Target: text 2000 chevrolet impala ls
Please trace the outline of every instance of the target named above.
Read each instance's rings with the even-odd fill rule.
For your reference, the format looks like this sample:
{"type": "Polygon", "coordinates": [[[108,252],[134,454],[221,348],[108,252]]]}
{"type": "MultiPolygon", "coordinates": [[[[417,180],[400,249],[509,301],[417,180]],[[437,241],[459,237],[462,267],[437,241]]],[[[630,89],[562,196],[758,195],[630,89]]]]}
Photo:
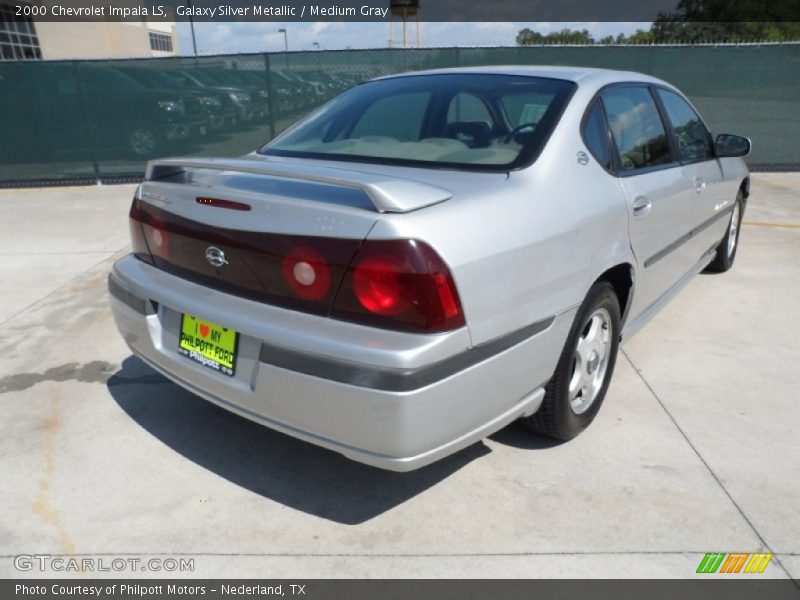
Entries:
{"type": "Polygon", "coordinates": [[[712,136],[691,104],[670,84],[641,74],[573,68],[498,67],[424,72],[384,78],[362,84],[324,105],[254,154],[238,159],[171,159],[151,162],[130,210],[133,253],[115,263],[109,284],[117,326],[135,355],[182,386],[234,412],[278,430],[376,466],[401,471],[420,467],[477,441],[519,418],[536,431],[565,440],[578,434],[594,419],[608,389],[620,340],[633,334],[700,270],[728,270],[736,254],[739,227],[748,195],[747,138],[729,135],[712,136]]]}

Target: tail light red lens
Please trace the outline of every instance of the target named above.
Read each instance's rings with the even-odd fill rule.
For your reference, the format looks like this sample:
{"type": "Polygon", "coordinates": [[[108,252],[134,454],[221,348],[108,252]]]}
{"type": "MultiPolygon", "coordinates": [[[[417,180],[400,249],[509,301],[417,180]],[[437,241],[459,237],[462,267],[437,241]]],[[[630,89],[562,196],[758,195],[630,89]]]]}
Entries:
{"type": "Polygon", "coordinates": [[[152,259],[147,245],[142,227],[142,221],[143,215],[138,198],[134,199],[131,206],[129,214],[129,224],[132,248],[133,254],[139,259],[152,264],[152,259]]]}
{"type": "Polygon", "coordinates": [[[436,287],[445,317],[450,318],[454,318],[458,316],[461,310],[458,298],[456,297],[454,285],[451,277],[448,277],[441,273],[436,273],[433,276],[436,287]]]}
{"type": "Polygon", "coordinates": [[[386,328],[431,333],[451,330],[463,326],[465,321],[459,297],[449,269],[436,252],[425,243],[414,240],[367,240],[359,251],[349,267],[333,305],[332,316],[386,328]]]}
{"type": "Polygon", "coordinates": [[[413,307],[410,299],[406,298],[401,274],[403,270],[403,264],[398,257],[386,254],[379,254],[367,257],[359,262],[353,272],[352,279],[355,295],[361,305],[371,313],[386,316],[393,316],[405,313],[413,307]]]}
{"type": "Polygon", "coordinates": [[[152,264],[154,258],[169,259],[170,235],[166,221],[159,216],[160,210],[145,204],[135,198],[129,214],[130,218],[131,239],[134,253],[140,258],[152,264]]]}

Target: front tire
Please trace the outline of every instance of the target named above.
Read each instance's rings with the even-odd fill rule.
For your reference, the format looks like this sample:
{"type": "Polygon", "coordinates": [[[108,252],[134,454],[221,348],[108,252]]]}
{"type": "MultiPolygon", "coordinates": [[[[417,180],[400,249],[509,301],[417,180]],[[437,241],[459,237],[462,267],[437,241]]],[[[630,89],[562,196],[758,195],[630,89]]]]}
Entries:
{"type": "Polygon", "coordinates": [[[729,224],[725,235],[716,248],[716,254],[714,260],[707,266],[706,270],[712,272],[720,273],[728,271],[733,265],[738,247],[739,235],[742,218],[744,198],[741,189],[737,195],[736,200],[729,224]]]}
{"type": "Polygon", "coordinates": [[[605,397],[615,366],[619,343],[620,323],[620,308],[617,296],[610,283],[602,281],[593,285],[578,311],[553,376],[547,385],[543,402],[537,413],[522,419],[523,424],[537,432],[557,439],[566,440],[572,439],[585,429],[594,419],[605,397]]]}

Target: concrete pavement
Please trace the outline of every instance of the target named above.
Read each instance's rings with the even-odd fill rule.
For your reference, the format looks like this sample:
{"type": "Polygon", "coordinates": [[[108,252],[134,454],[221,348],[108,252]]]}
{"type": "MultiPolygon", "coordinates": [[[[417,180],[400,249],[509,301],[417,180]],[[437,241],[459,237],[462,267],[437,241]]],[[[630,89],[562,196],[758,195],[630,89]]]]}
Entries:
{"type": "Polygon", "coordinates": [[[4,348],[0,365],[0,507],[0,576],[63,576],[61,572],[16,571],[14,555],[42,553],[72,557],[193,557],[195,570],[172,576],[338,577],[691,577],[706,551],[776,553],[764,576],[800,578],[800,443],[797,436],[800,314],[800,174],[756,175],[736,266],[728,275],[700,275],[656,319],[624,346],[606,403],[592,427],[572,442],[558,445],[514,425],[444,461],[408,475],[378,471],[246,421],[185,392],[132,357],[114,328],[104,283],[114,256],[127,251],[127,210],[134,186],[0,191],[0,347],[4,348]]]}

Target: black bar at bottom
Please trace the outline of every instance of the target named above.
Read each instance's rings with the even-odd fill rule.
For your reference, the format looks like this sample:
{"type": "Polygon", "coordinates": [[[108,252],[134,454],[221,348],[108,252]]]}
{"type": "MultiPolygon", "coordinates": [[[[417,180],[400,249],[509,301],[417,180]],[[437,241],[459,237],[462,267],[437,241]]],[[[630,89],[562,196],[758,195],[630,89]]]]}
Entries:
{"type": "MultiPolygon", "coordinates": [[[[0,580],[0,599],[34,598],[48,600],[71,600],[89,598],[109,600],[200,598],[211,600],[226,598],[290,598],[308,600],[396,600],[405,599],[465,600],[469,599],[514,600],[591,598],[595,600],[645,599],[650,600],[699,600],[712,599],[739,600],[800,600],[800,588],[796,580],[720,578],[712,573],[690,580],[395,580],[181,580],[152,579],[130,580],[95,579],[47,580],[0,580]]],[[[623,564],[627,558],[620,555],[619,559],[623,564]]]]}

